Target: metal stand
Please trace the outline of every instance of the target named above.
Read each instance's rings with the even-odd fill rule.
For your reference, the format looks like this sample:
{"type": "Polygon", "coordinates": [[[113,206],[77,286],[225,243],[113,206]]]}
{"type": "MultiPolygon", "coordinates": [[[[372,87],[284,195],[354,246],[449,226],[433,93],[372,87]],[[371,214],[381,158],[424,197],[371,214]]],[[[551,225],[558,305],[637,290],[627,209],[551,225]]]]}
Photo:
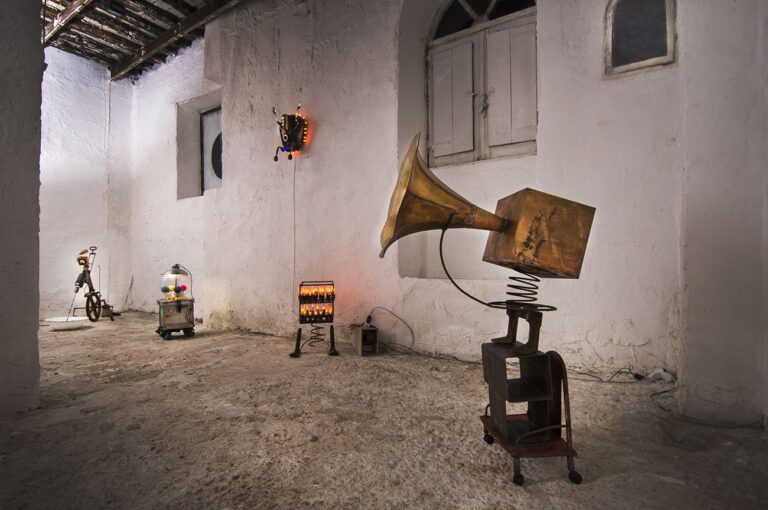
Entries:
{"type": "Polygon", "coordinates": [[[525,315],[509,309],[510,321],[510,333],[502,339],[515,338],[518,318],[525,318],[531,326],[530,339],[527,344],[500,342],[482,344],[482,353],[484,378],[489,390],[489,403],[485,415],[480,417],[484,428],[484,441],[490,445],[497,441],[513,458],[514,472],[513,483],[520,486],[525,482],[521,471],[521,459],[539,457],[566,457],[570,481],[578,485],[583,479],[575,469],[574,459],[577,455],[572,442],[571,417],[566,367],[560,355],[554,351],[544,353],[535,349],[530,353],[531,347],[538,345],[539,330],[541,323],[541,313],[529,310],[525,315]],[[508,358],[518,358],[520,365],[520,378],[507,379],[507,362],[508,358]],[[523,414],[506,414],[506,402],[527,402],[527,412],[523,414]],[[561,436],[565,428],[565,439],[561,436]]]}
{"type": "MultiPolygon", "coordinates": [[[[302,329],[300,326],[297,331],[295,346],[294,351],[288,354],[290,357],[295,358],[300,357],[303,347],[308,343],[312,345],[319,342],[325,342],[325,338],[322,334],[322,327],[314,324],[312,324],[312,333],[309,339],[303,344],[301,342],[302,329]]],[[[330,338],[328,356],[338,356],[339,352],[336,350],[334,325],[330,325],[330,338]]]]}
{"type": "Polygon", "coordinates": [[[491,339],[494,344],[514,345],[514,352],[519,355],[532,354],[538,352],[539,334],[542,323],[543,313],[537,309],[536,305],[532,305],[517,303],[513,301],[506,301],[506,312],[509,318],[507,336],[491,339]],[[518,324],[520,319],[526,320],[529,325],[529,330],[528,341],[524,344],[517,341],[517,334],[518,324]]]}

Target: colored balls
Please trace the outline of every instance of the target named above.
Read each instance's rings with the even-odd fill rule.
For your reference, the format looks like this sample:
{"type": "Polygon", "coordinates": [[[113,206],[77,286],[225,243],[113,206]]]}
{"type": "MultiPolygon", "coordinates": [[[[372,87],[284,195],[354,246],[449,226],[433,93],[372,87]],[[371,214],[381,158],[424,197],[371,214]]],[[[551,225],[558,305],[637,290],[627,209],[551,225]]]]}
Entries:
{"type": "Polygon", "coordinates": [[[173,289],[175,293],[180,293],[182,289],[181,288],[180,286],[175,286],[174,289],[173,289]]]}
{"type": "Polygon", "coordinates": [[[161,291],[164,293],[170,292],[168,291],[170,290],[169,287],[167,285],[165,285],[161,287],[161,291]]]}
{"type": "Polygon", "coordinates": [[[187,290],[187,286],[183,284],[180,286],[181,290],[181,291],[185,291],[187,290]]]}

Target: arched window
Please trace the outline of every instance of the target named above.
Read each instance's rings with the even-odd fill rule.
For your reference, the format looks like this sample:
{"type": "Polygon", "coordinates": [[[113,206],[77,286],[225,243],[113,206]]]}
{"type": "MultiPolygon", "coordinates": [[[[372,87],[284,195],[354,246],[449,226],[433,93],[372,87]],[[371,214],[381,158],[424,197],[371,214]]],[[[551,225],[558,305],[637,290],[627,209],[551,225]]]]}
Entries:
{"type": "Polygon", "coordinates": [[[428,50],[429,137],[428,142],[430,166],[439,166],[504,156],[534,153],[537,127],[536,21],[535,0],[454,0],[447,5],[435,26],[434,36],[428,50]]]}
{"type": "Polygon", "coordinates": [[[605,26],[606,33],[605,42],[606,51],[605,60],[605,74],[617,74],[648,67],[673,63],[675,56],[675,0],[610,0],[606,11],[605,26]]]}

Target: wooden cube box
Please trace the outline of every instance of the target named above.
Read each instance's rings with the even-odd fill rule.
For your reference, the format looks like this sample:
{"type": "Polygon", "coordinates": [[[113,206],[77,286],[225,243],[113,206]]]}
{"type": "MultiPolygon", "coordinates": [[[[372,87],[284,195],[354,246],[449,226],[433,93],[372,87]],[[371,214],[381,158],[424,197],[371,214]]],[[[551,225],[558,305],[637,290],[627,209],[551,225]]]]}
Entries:
{"type": "Polygon", "coordinates": [[[504,232],[490,232],[483,257],[484,261],[529,273],[544,278],[578,278],[581,268],[595,211],[592,207],[527,188],[502,199],[497,203],[496,214],[508,220],[510,224],[504,232]]]}

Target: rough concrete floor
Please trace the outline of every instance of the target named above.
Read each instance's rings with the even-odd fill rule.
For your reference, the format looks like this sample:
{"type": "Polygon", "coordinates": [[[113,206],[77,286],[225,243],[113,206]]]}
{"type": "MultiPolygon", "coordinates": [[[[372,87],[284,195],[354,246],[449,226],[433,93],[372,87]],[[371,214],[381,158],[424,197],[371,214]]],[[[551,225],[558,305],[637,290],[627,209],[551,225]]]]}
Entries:
{"type": "Polygon", "coordinates": [[[524,488],[512,485],[512,459],[497,445],[485,445],[478,417],[486,403],[480,366],[401,354],[359,359],[341,345],[342,357],[328,358],[319,345],[298,360],[288,358],[292,340],[254,336],[241,332],[202,332],[194,338],[165,342],[153,333],[157,318],[147,314],[131,314],[78,331],[57,333],[41,328],[42,395],[40,408],[0,422],[0,508],[133,508],[560,508],[767,508],[768,490],[768,436],[764,430],[722,429],[684,423],[653,406],[647,395],[666,386],[660,383],[608,384],[572,380],[575,443],[580,455],[576,463],[585,480],[579,487],[568,482],[564,459],[523,460],[524,488]]]}

